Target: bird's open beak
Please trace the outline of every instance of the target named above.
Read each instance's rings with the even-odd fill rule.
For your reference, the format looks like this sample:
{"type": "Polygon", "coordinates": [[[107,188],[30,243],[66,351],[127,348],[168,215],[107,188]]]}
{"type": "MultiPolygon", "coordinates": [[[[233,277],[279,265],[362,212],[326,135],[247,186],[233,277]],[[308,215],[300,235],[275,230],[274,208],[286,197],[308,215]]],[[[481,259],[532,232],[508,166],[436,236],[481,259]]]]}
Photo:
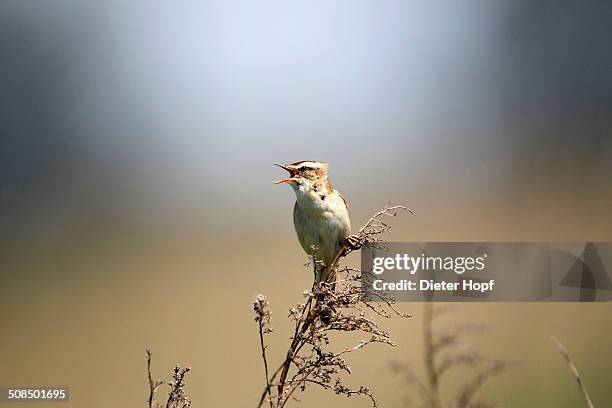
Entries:
{"type": "Polygon", "coordinates": [[[290,183],[294,181],[295,181],[295,170],[289,166],[277,163],[273,164],[284,169],[289,172],[290,176],[289,178],[282,179],[275,182],[272,184],[290,183]]]}

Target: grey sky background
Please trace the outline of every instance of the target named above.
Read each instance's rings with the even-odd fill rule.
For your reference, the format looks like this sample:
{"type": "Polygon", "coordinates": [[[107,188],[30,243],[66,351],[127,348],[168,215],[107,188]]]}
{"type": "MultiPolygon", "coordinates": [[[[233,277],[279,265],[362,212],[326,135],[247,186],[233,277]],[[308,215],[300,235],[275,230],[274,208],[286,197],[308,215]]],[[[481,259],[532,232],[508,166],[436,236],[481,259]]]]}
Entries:
{"type": "Polygon", "coordinates": [[[381,178],[400,190],[398,198],[426,193],[427,184],[452,190],[459,182],[468,195],[492,185],[509,195],[550,188],[552,180],[579,177],[582,187],[570,183],[572,189],[602,190],[600,177],[609,169],[612,88],[609,7],[603,2],[468,1],[460,4],[413,2],[260,3],[236,2],[100,2],[57,1],[48,3],[16,1],[3,3],[1,17],[3,63],[0,69],[2,133],[2,215],[9,224],[40,217],[68,221],[75,212],[122,214],[130,220],[141,218],[146,226],[193,211],[216,222],[209,214],[246,205],[246,219],[279,199],[266,183],[277,176],[270,163],[312,158],[331,162],[331,173],[353,200],[365,191],[379,192],[381,178]],[[516,178],[526,191],[512,191],[516,178]]]}

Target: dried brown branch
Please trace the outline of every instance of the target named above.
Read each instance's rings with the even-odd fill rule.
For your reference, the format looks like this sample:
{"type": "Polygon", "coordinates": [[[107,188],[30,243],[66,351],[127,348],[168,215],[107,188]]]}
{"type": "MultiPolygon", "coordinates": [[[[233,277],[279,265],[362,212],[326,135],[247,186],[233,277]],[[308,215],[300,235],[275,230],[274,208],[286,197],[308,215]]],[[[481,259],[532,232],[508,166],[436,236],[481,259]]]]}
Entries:
{"type": "MultiPolygon", "coordinates": [[[[456,405],[459,408],[464,408],[471,407],[474,405],[472,401],[476,393],[484,384],[491,377],[505,370],[507,366],[507,363],[503,361],[490,361],[486,366],[476,373],[476,375],[468,382],[464,385],[458,394],[456,405]]],[[[481,404],[485,402],[478,401],[474,404],[481,404]]]]}
{"type": "Polygon", "coordinates": [[[426,303],[424,307],[424,315],[423,320],[424,324],[423,329],[424,341],[426,346],[425,351],[425,363],[427,374],[430,393],[430,399],[433,408],[441,408],[441,402],[439,392],[439,373],[436,369],[435,359],[436,355],[436,349],[435,345],[438,341],[434,340],[434,335],[432,327],[433,323],[433,305],[430,303],[426,303]]]}
{"type": "Polygon", "coordinates": [[[168,382],[153,380],[151,370],[151,365],[152,353],[147,348],[146,352],[148,380],[149,384],[149,395],[147,401],[147,408],[162,408],[161,404],[155,401],[155,395],[161,385],[168,385],[170,390],[164,406],[167,408],[189,408],[191,405],[191,401],[184,392],[185,381],[185,377],[191,369],[190,367],[185,367],[183,368],[178,365],[174,368],[172,380],[168,382]]]}
{"type": "MultiPolygon", "coordinates": [[[[260,329],[260,345],[265,369],[266,385],[259,399],[258,407],[262,407],[267,402],[271,408],[282,408],[295,397],[296,391],[305,391],[308,385],[315,385],[345,396],[362,395],[368,397],[376,408],[376,401],[369,388],[364,386],[353,389],[344,385],[341,374],[352,372],[344,356],[374,343],[394,344],[388,333],[381,329],[376,321],[366,315],[365,311],[373,311],[377,316],[390,317],[390,313],[385,312],[385,308],[400,316],[409,317],[394,308],[392,299],[381,296],[377,305],[364,302],[361,295],[360,283],[363,272],[356,269],[339,266],[346,256],[366,244],[377,240],[376,236],[388,231],[390,226],[380,218],[395,216],[401,210],[411,211],[402,206],[387,206],[369,219],[359,231],[348,239],[332,263],[329,267],[337,277],[335,284],[323,282],[313,284],[312,289],[302,294],[307,299],[289,310],[289,318],[294,323],[293,335],[282,363],[270,376],[268,372],[268,364],[263,337],[266,333],[263,324],[269,325],[268,301],[263,302],[259,297],[254,306],[260,329]],[[362,340],[353,346],[336,352],[330,351],[331,342],[329,336],[331,332],[357,332],[368,335],[367,340],[362,340]]],[[[311,263],[316,275],[318,266],[314,254],[311,263]]]]}
{"type": "Polygon", "coordinates": [[[266,353],[266,347],[264,340],[264,335],[272,332],[273,330],[270,324],[271,314],[268,307],[269,303],[267,299],[264,295],[258,295],[254,303],[254,310],[256,313],[255,319],[258,323],[259,328],[260,346],[264,365],[266,384],[266,388],[271,408],[273,408],[272,396],[270,386],[270,381],[268,365],[266,353]]]}
{"type": "Polygon", "coordinates": [[[190,399],[186,395],[184,391],[185,382],[184,381],[186,374],[192,369],[189,367],[181,368],[180,366],[176,365],[174,369],[173,377],[172,381],[168,383],[171,389],[169,393],[168,398],[166,404],[166,408],[186,408],[190,407],[191,403],[190,399]]]}
{"type": "Polygon", "coordinates": [[[595,408],[588,393],[585,385],[580,375],[567,350],[560,341],[560,340],[555,337],[550,338],[557,347],[564,358],[577,382],[582,394],[585,399],[587,407],[590,408],[595,408]]]}
{"type": "MultiPolygon", "coordinates": [[[[149,349],[146,349],[147,364],[147,368],[149,385],[149,396],[147,401],[148,403],[148,408],[154,408],[153,401],[154,403],[154,396],[160,385],[164,383],[161,381],[155,381],[152,379],[151,368],[151,364],[152,354],[149,349]]],[[[157,403],[155,407],[159,406],[157,403]]]]}
{"type": "Polygon", "coordinates": [[[495,375],[505,370],[509,366],[507,361],[489,359],[479,354],[468,346],[465,335],[483,331],[483,325],[461,324],[441,325],[437,320],[440,316],[449,311],[448,307],[435,307],[433,303],[428,302],[424,304],[423,323],[423,334],[425,350],[424,355],[425,362],[426,380],[421,380],[408,366],[395,363],[393,367],[394,371],[403,374],[408,384],[416,389],[420,396],[424,407],[435,408],[449,407],[460,408],[495,407],[496,403],[476,398],[477,393],[485,382],[495,375]],[[444,401],[440,392],[440,385],[447,372],[460,366],[467,367],[473,370],[473,374],[469,376],[452,401],[444,401]]]}

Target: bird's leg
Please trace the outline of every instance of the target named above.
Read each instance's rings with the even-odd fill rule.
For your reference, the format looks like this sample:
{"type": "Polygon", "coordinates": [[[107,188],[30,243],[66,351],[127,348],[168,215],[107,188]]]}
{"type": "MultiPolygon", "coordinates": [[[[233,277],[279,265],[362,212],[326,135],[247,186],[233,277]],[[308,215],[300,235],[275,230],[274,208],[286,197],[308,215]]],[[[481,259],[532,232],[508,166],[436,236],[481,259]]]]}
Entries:
{"type": "Polygon", "coordinates": [[[311,245],[312,253],[312,263],[313,267],[314,283],[313,285],[316,285],[319,281],[319,277],[320,279],[319,273],[318,266],[316,258],[316,251],[317,249],[315,245],[311,245]]]}

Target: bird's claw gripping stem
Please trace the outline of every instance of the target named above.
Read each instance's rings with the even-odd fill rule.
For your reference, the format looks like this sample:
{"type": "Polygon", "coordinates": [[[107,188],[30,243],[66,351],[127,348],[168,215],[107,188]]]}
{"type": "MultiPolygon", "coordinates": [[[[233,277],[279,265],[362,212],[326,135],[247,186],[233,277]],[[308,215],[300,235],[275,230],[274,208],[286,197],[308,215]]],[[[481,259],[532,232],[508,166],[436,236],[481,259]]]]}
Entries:
{"type": "Polygon", "coordinates": [[[352,250],[357,250],[361,248],[362,247],[362,243],[358,235],[353,234],[353,235],[348,236],[346,239],[346,243],[348,247],[352,250]]]}

